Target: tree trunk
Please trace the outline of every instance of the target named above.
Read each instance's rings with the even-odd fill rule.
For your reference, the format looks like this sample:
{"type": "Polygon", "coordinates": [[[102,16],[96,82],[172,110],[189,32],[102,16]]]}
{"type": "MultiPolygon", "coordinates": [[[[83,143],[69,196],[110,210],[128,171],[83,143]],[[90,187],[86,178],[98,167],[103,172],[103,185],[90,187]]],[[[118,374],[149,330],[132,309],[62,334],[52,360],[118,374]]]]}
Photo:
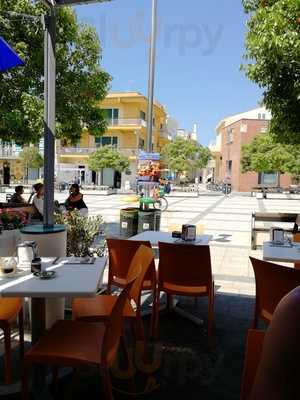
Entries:
{"type": "Polygon", "coordinates": [[[280,187],[280,182],[281,172],[278,172],[277,177],[277,186],[280,187]]]}

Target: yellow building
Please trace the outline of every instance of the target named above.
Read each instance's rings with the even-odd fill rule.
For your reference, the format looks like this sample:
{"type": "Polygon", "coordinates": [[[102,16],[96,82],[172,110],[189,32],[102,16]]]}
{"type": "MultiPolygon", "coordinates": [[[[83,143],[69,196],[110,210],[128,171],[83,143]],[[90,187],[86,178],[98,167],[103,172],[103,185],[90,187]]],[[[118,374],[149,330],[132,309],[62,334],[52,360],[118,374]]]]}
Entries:
{"type": "MultiPolygon", "coordinates": [[[[101,102],[100,106],[104,111],[107,117],[108,125],[107,130],[102,137],[94,137],[85,132],[77,146],[63,146],[61,142],[57,144],[57,181],[71,181],[78,180],[82,183],[89,184],[105,185],[116,188],[132,186],[135,182],[138,159],[138,151],[141,149],[146,149],[147,124],[146,120],[147,104],[147,98],[138,92],[120,92],[116,93],[109,93],[105,99],[101,102]],[[105,169],[100,173],[96,173],[88,169],[87,162],[89,155],[94,152],[97,148],[105,145],[109,145],[114,147],[123,154],[129,157],[130,163],[129,169],[121,174],[116,171],[109,169],[105,169]]],[[[153,130],[153,152],[160,152],[165,144],[169,141],[168,134],[166,126],[167,116],[165,108],[156,101],[154,107],[153,130]]]]}

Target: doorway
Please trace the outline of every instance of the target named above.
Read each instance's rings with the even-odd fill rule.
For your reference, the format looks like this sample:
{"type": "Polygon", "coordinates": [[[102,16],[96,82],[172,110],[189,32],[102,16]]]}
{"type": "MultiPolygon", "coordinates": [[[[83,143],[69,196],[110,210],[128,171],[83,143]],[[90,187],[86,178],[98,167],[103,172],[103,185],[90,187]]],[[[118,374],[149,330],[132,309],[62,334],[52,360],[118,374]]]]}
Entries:
{"type": "Polygon", "coordinates": [[[120,172],[115,170],[114,173],[114,188],[120,189],[121,187],[121,174],[120,172]]]}
{"type": "Polygon", "coordinates": [[[3,184],[6,185],[10,185],[10,165],[8,164],[4,164],[3,167],[3,184]]]}

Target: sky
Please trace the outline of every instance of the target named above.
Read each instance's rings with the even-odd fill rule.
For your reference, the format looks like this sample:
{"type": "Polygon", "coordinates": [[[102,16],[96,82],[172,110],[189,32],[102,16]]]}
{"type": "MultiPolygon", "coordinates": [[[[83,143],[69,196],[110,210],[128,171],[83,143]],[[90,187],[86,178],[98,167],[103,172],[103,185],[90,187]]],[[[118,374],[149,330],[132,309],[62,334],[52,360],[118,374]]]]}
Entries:
{"type": "MultiPolygon", "coordinates": [[[[207,146],[215,137],[215,128],[219,121],[225,117],[255,108],[261,99],[261,90],[247,79],[240,69],[243,58],[247,16],[243,11],[241,0],[158,0],[158,32],[156,65],[155,98],[167,108],[169,114],[177,120],[180,128],[192,130],[194,124],[198,124],[198,141],[207,146]]],[[[102,48],[102,67],[113,77],[111,91],[138,91],[147,96],[150,23],[151,19],[151,0],[113,0],[112,2],[85,5],[76,7],[79,20],[95,26],[100,37],[102,48]]]]}

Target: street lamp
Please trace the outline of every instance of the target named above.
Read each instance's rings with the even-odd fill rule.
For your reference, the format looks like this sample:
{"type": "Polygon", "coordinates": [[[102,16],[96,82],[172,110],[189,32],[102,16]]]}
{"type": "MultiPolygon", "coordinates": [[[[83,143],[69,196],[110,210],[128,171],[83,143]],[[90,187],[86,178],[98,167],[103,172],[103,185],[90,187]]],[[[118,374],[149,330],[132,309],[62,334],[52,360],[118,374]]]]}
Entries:
{"type": "Polygon", "coordinates": [[[55,28],[56,24],[55,11],[56,7],[67,5],[72,6],[76,5],[100,2],[112,1],[110,0],[42,0],[48,7],[49,12],[44,18],[44,178],[45,186],[44,209],[44,227],[53,227],[54,223],[54,181],[55,159],[55,101],[56,79],[55,35],[55,28]]]}

